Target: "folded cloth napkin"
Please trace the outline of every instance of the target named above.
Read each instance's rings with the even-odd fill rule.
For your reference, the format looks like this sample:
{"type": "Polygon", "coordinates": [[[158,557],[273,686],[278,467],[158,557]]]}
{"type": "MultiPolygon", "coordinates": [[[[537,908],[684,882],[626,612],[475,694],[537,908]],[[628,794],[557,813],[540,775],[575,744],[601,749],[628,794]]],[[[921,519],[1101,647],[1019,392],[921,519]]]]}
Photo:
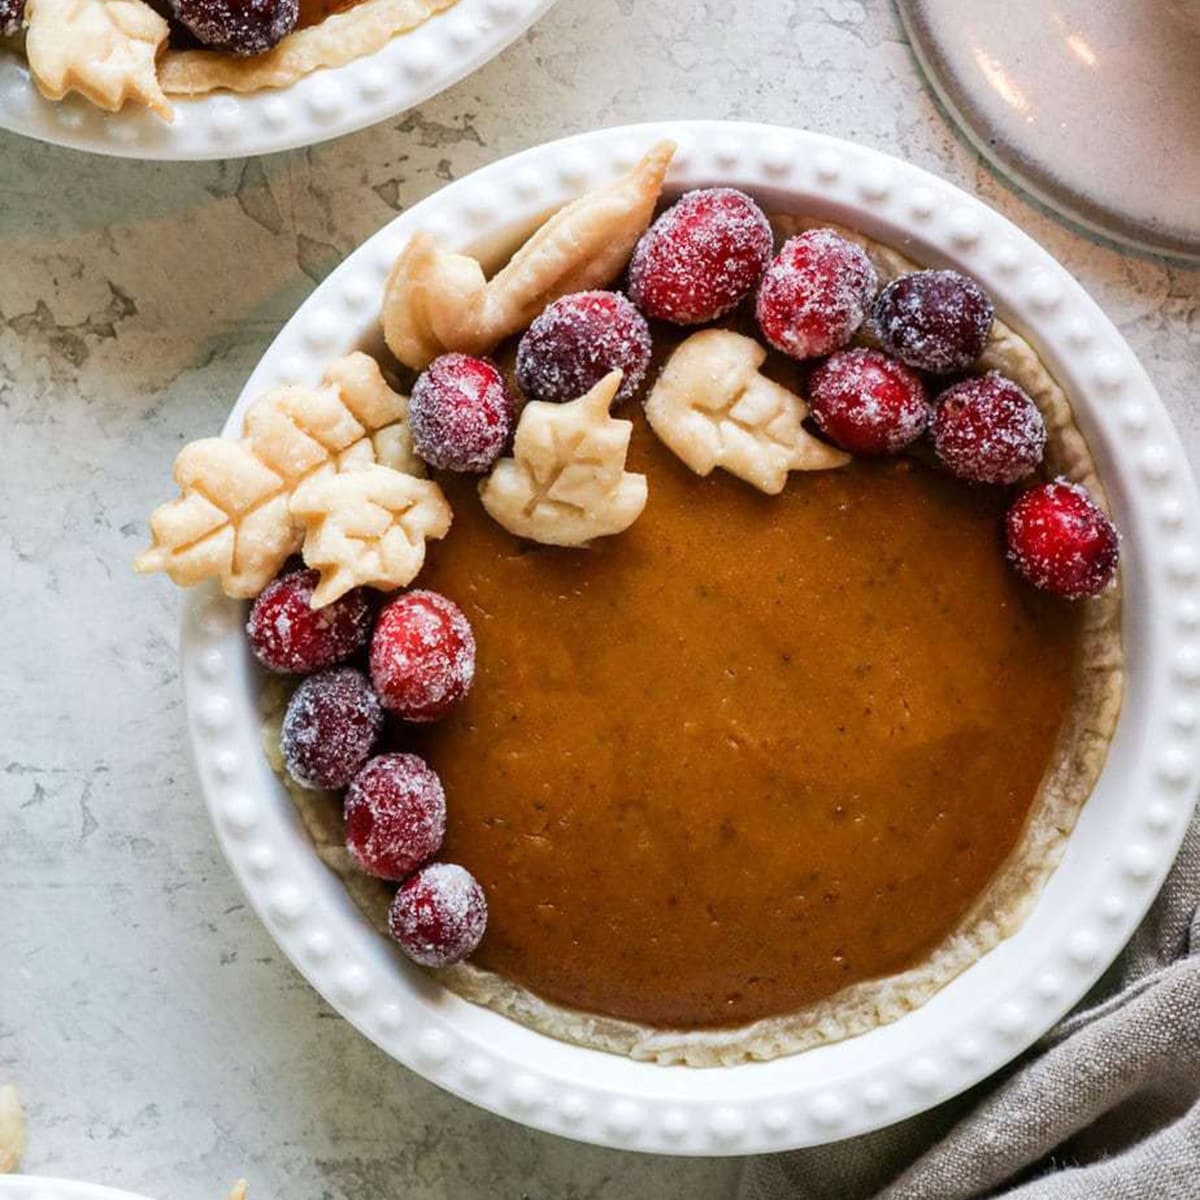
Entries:
{"type": "Polygon", "coordinates": [[[738,1200],[962,1200],[1001,1196],[1013,1200],[1198,1200],[1200,1190],[1200,816],[1196,817],[1162,893],[1116,964],[1082,1004],[1010,1068],[935,1110],[867,1136],[831,1145],[747,1161],[738,1200]]]}

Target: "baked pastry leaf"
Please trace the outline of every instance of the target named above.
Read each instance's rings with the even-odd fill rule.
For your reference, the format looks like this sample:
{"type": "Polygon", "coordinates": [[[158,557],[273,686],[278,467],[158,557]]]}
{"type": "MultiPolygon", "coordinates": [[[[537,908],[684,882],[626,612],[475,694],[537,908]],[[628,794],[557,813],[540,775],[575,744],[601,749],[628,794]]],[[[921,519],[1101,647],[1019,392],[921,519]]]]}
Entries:
{"type": "Polygon", "coordinates": [[[500,460],[479,489],[485,510],[510,533],[544,544],[572,547],[584,545],[595,537],[611,535],[627,529],[643,511],[648,495],[646,476],[624,471],[633,423],[612,418],[608,411],[622,380],[621,371],[613,371],[583,396],[566,404],[528,402],[521,414],[514,442],[514,457],[500,460]]]}
{"type": "Polygon", "coordinates": [[[802,425],[808,409],[801,397],[758,372],[768,353],[753,339],[728,330],[708,329],[691,335],[673,352],[645,403],[645,412],[656,435],[692,470],[703,477],[719,466],[771,496],[783,490],[789,471],[831,469],[847,464],[851,457],[814,437],[802,425]]]}
{"type": "Polygon", "coordinates": [[[399,361],[419,371],[441,354],[452,350],[475,355],[488,353],[505,338],[526,328],[550,302],[566,294],[602,287],[620,275],[638,239],[650,222],[675,145],[665,140],[655,145],[628,174],[567,204],[537,230],[490,281],[475,258],[442,250],[427,233],[416,233],[403,248],[386,285],[382,314],[385,342],[399,361]]]}
{"type": "Polygon", "coordinates": [[[190,587],[215,576],[228,596],[253,597],[276,575],[288,557],[300,550],[304,533],[289,511],[289,499],[296,488],[308,479],[379,463],[412,476],[424,475],[424,467],[413,451],[407,424],[408,399],[390,389],[377,364],[367,355],[357,352],[334,362],[320,388],[283,387],[264,394],[247,409],[242,439],[206,438],[189,444],[177,455],[173,473],[182,495],[156,509],[151,518],[152,545],[135,560],[139,572],[165,571],[177,584],[190,587]]]}
{"type": "Polygon", "coordinates": [[[369,586],[386,592],[408,585],[424,565],[426,539],[444,537],[449,530],[453,514],[438,484],[377,464],[337,474],[327,474],[307,481],[294,491],[290,503],[291,514],[304,528],[303,556],[307,565],[320,571],[320,581],[312,596],[312,607],[322,608],[355,587],[369,586]]]}
{"type": "Polygon", "coordinates": [[[170,33],[167,21],[141,0],[28,0],[25,51],[32,77],[40,92],[50,100],[62,100],[69,92],[77,92],[102,109],[116,113],[129,101],[145,105],[165,120],[172,120],[172,109],[157,79],[157,58],[170,33]]]}

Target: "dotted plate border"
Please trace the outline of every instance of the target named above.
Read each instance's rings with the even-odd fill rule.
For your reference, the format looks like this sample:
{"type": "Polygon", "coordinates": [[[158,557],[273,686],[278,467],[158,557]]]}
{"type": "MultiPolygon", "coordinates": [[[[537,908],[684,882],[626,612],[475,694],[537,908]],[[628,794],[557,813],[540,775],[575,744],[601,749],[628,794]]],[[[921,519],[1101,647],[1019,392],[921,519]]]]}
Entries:
{"type": "Polygon", "coordinates": [[[708,1070],[656,1066],[560,1043],[456,997],[407,964],[367,923],[313,852],[261,751],[254,675],[242,630],[244,606],[207,591],[190,594],[183,608],[182,667],[193,743],[203,789],[224,850],[248,897],[283,950],[330,1003],[390,1055],[466,1100],[542,1130],[621,1149],[699,1156],[768,1152],[836,1140],[895,1122],[957,1094],[1014,1058],[1084,995],[1118,953],[1153,899],[1182,840],[1196,791],[1200,680],[1200,500],[1182,447],[1148,378],[1120,334],[1068,272],[1017,227],[976,199],[925,171],[868,148],[805,132],[754,124],[685,122],[610,129],[551,143],[496,163],[442,189],[373,236],[321,285],[277,337],[249,381],[225,428],[233,432],[250,397],[283,382],[316,383],[329,359],[375,337],[381,288],[399,246],[417,229],[428,229],[457,249],[485,246],[530,225],[547,209],[629,167],[656,138],[670,135],[681,145],[667,185],[672,190],[719,182],[748,189],[769,205],[787,205],[857,227],[929,264],[953,265],[979,278],[1006,319],[1031,339],[1069,395],[1097,459],[1125,538],[1125,640],[1130,662],[1125,706],[1103,775],[1068,843],[1067,852],[1023,928],[916,1011],[866,1035],[767,1063],[708,1070]]]}
{"type": "Polygon", "coordinates": [[[172,100],[176,118],[170,125],[145,110],[129,106],[118,114],[107,114],[76,95],[56,104],[39,96],[22,55],[0,50],[0,128],[36,139],[108,156],[177,161],[235,158],[281,151],[345,135],[400,114],[434,96],[496,56],[548,10],[555,0],[461,0],[452,8],[433,17],[413,31],[396,38],[377,52],[336,68],[319,70],[286,88],[241,95],[221,91],[201,98],[172,100]]]}

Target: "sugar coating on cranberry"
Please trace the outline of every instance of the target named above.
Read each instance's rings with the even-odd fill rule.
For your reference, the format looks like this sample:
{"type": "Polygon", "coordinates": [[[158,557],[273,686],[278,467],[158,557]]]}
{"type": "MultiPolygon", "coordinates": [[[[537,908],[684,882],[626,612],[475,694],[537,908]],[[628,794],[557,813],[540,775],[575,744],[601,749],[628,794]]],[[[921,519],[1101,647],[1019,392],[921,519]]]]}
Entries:
{"type": "Polygon", "coordinates": [[[937,374],[947,374],[967,369],[977,360],[986,346],[994,320],[994,308],[988,297],[973,280],[953,270],[926,270],[900,276],[881,291],[875,305],[873,324],[883,348],[914,368],[937,374]]]}
{"type": "Polygon", "coordinates": [[[751,293],[764,272],[773,248],[773,235],[767,218],[752,198],[733,188],[708,188],[690,192],[661,214],[639,240],[629,266],[630,295],[648,316],[686,326],[712,321],[728,313],[751,293]]]}
{"type": "Polygon", "coordinates": [[[458,353],[450,353],[437,358],[418,378],[410,396],[408,419],[416,453],[426,462],[439,469],[470,473],[484,473],[501,456],[513,428],[514,405],[500,370],[489,361],[458,353]]]}
{"type": "Polygon", "coordinates": [[[1005,527],[1009,560],[1025,578],[1035,586],[1070,600],[1097,595],[1112,581],[1119,561],[1119,538],[1114,525],[1082,486],[1061,479],[1033,488],[1021,495],[1008,510],[1005,527]]]}
{"type": "Polygon", "coordinates": [[[388,922],[391,934],[409,958],[421,965],[436,968],[446,967],[463,960],[477,948],[486,929],[487,905],[483,889],[470,872],[455,863],[432,863],[415,873],[401,885],[389,909],[388,922]]]}
{"type": "Polygon", "coordinates": [[[533,322],[519,343],[516,361],[516,378],[521,391],[530,399],[553,403],[566,403],[581,397],[615,368],[624,373],[616,398],[618,404],[630,398],[641,384],[651,357],[651,336],[645,319],[627,298],[615,292],[591,291],[564,296],[548,306],[533,322]]]}
{"type": "Polygon", "coordinates": [[[879,282],[875,268],[862,248],[831,229],[812,229],[788,240],[767,268],[757,295],[756,316],[763,335],[777,350],[797,359],[826,355],[847,345],[865,319],[879,282]]]}
{"type": "Polygon", "coordinates": [[[380,878],[400,880],[436,854],[444,837],[446,825],[446,804],[440,777],[418,756],[406,753],[393,753],[375,756],[356,774],[346,794],[344,809],[347,848],[364,871],[380,878]]]}
{"type": "Polygon", "coordinates": [[[383,728],[383,710],[366,676],[353,668],[339,667],[310,675],[301,682],[289,701],[282,728],[281,745],[284,763],[289,776],[303,787],[315,789],[338,789],[348,785],[370,756],[383,728]]]}
{"type": "Polygon", "coordinates": [[[928,423],[930,408],[924,384],[918,375],[898,361],[874,349],[854,348],[833,354],[813,371],[808,384],[809,411],[818,428],[837,445],[856,455],[880,455],[897,453],[922,435],[928,423]]]}
{"type": "Polygon", "coordinates": [[[947,389],[939,396],[932,423],[932,437],[936,454],[953,474],[975,482],[999,484],[1013,483],[1031,473],[1042,461],[1046,439],[1045,424],[1037,405],[1016,383],[994,371],[982,377],[965,379],[947,389]]]}
{"type": "Polygon", "coordinates": [[[472,628],[459,607],[442,595],[428,590],[412,590],[389,603],[382,611],[375,627],[370,650],[370,674],[384,707],[407,721],[422,723],[439,720],[468,693],[474,678],[476,646],[472,628]]]}
{"type": "Polygon", "coordinates": [[[312,609],[311,598],[319,580],[318,571],[305,569],[279,576],[266,587],[253,604],[246,628],[252,651],[259,662],[270,671],[286,674],[305,674],[344,661],[368,643],[374,610],[364,589],[354,589],[320,609],[312,609]]]}
{"type": "Polygon", "coordinates": [[[172,7],[175,16],[200,42],[209,47],[242,56],[262,54],[276,45],[295,28],[299,14],[299,0],[173,0],[172,7]]]}
{"type": "Polygon", "coordinates": [[[16,37],[20,32],[24,23],[26,0],[0,0],[0,37],[16,37]]]}

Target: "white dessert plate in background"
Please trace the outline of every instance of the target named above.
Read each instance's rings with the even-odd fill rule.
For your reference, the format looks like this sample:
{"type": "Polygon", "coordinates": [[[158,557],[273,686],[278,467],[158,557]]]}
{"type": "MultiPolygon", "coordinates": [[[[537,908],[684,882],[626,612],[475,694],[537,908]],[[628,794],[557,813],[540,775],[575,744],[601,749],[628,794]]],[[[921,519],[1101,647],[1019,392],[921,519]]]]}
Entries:
{"type": "Polygon", "coordinates": [[[146,1198],[125,1191],[98,1185],[66,1180],[18,1175],[0,1175],[0,1200],[146,1200],[146,1198]]]}
{"type": "Polygon", "coordinates": [[[453,249],[492,253],[516,243],[549,209],[629,168],[657,138],[673,137],[681,146],[668,180],[667,193],[718,182],[746,189],[771,210],[792,209],[850,225],[928,265],[952,265],[981,281],[1005,319],[1028,337],[1067,392],[1099,466],[1124,540],[1124,636],[1129,665],[1125,705],[1102,777],[1071,836],[1065,856],[1023,928],[915,1012],[865,1035],[773,1061],[725,1068],[662,1067],[556,1041],[447,992],[377,934],[316,855],[260,747],[259,682],[244,635],[245,605],[203,589],[184,602],[181,668],[200,779],[221,843],[251,902],[283,950],[333,1006],[389,1054],[453,1093],[516,1120],[563,1135],[625,1149],[706,1156],[771,1151],[843,1138],[897,1121],[962,1091],[1013,1058],[1078,1001],[1112,961],[1150,904],[1175,855],[1192,810],[1200,713],[1200,502],[1182,447],[1146,374],[1119,333],[1068,272],[1010,222],[971,196],[916,167],[864,147],[814,134],[756,124],[679,122],[604,130],[541,146],[473,173],[412,208],[358,249],[318,288],[276,339],[247,383],[224,432],[234,434],[249,400],[280,382],[318,384],[329,361],[360,345],[375,347],[382,286],[399,248],[414,230],[428,229],[453,249]]]}
{"type": "Polygon", "coordinates": [[[41,98],[20,55],[0,50],[0,128],[52,143],[111,156],[174,161],[234,158],[274,152],[317,143],[362,129],[403,112],[437,94],[496,56],[554,4],[554,0],[462,0],[408,33],[398,35],[380,51],[335,68],[318,70],[285,88],[242,95],[220,91],[198,98],[172,98],[175,117],[172,124],[137,106],[128,105],[118,114],[107,114],[77,95],[57,103],[41,98]]]}

